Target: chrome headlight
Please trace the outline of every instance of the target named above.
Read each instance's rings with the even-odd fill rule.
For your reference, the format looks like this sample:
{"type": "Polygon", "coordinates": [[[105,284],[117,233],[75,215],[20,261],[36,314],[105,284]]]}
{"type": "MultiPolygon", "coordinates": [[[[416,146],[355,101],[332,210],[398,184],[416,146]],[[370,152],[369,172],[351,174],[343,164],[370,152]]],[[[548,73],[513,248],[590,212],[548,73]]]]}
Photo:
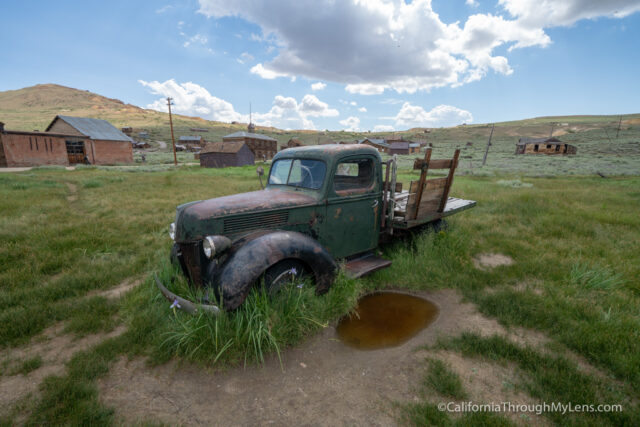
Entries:
{"type": "Polygon", "coordinates": [[[169,235],[172,240],[175,240],[176,230],[176,225],[175,223],[171,223],[170,226],[169,235]]]}
{"type": "Polygon", "coordinates": [[[206,257],[210,259],[216,254],[215,242],[212,236],[207,236],[203,241],[203,251],[206,257]]]}

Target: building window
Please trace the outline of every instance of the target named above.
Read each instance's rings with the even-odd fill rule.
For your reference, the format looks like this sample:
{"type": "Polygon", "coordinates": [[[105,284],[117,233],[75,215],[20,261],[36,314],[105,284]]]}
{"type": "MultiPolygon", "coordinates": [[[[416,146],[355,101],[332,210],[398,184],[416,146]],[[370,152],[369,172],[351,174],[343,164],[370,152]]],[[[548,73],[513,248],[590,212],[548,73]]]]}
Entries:
{"type": "Polygon", "coordinates": [[[33,149],[32,139],[33,138],[29,137],[30,147],[31,152],[33,149]]]}
{"type": "Polygon", "coordinates": [[[36,149],[38,152],[39,150],[39,149],[37,137],[35,138],[33,139],[35,139],[36,149]]]}
{"type": "Polygon", "coordinates": [[[534,148],[534,152],[538,152],[539,146],[538,144],[535,144],[534,148]]]}
{"type": "Polygon", "coordinates": [[[560,145],[556,145],[555,147],[555,151],[558,152],[560,151],[560,145]]]}

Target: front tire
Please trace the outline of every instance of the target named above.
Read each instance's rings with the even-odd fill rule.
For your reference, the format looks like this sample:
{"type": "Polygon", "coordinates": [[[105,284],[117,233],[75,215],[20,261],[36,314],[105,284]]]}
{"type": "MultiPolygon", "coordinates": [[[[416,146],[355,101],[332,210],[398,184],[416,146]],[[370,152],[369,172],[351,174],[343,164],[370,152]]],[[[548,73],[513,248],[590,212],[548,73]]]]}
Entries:
{"type": "Polygon", "coordinates": [[[304,279],[309,279],[310,275],[306,266],[300,261],[293,259],[287,259],[277,263],[266,270],[264,277],[264,285],[267,291],[270,295],[274,295],[286,285],[292,283],[298,284],[303,283],[304,279]]]}

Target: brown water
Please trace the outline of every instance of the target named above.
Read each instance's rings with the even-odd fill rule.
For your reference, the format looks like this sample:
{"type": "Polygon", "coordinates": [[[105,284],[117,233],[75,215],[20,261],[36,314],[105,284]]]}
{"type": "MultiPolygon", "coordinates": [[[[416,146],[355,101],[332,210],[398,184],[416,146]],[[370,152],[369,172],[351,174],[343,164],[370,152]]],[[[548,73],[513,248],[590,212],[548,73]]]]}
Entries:
{"type": "Polygon", "coordinates": [[[342,317],[337,327],[337,333],[341,340],[348,345],[363,350],[369,350],[397,346],[407,341],[435,320],[439,312],[437,306],[428,300],[407,294],[392,292],[378,292],[364,296],[360,299],[354,315],[342,317]]]}

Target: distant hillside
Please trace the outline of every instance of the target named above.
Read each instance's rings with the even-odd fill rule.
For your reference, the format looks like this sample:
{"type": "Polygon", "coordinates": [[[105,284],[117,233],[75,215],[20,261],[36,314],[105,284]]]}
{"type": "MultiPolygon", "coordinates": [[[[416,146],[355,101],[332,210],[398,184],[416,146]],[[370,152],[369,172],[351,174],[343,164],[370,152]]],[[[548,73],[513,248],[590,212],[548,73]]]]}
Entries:
{"type": "MultiPolygon", "coordinates": [[[[0,92],[0,121],[4,122],[7,129],[24,130],[43,130],[57,114],[98,118],[107,120],[117,127],[131,126],[136,131],[144,130],[150,133],[151,139],[169,141],[170,137],[168,114],[142,108],[90,92],[53,84],[42,84],[22,89],[0,92]]],[[[350,141],[367,137],[383,137],[393,134],[410,139],[422,139],[454,142],[479,141],[488,138],[490,125],[484,124],[475,124],[444,128],[425,129],[419,128],[389,133],[351,132],[285,131],[273,128],[258,127],[258,132],[272,136],[282,144],[292,137],[297,137],[307,144],[316,144],[330,138],[336,141],[350,141]]],[[[615,131],[620,116],[564,116],[560,117],[542,117],[516,121],[497,123],[493,137],[517,138],[523,136],[532,137],[549,135],[553,124],[553,136],[599,129],[615,131]]],[[[200,134],[209,141],[220,140],[222,136],[246,128],[246,124],[230,124],[174,114],[174,125],[176,136],[196,134],[190,128],[208,129],[200,134]]],[[[640,125],[640,114],[622,116],[623,126],[640,125]]]]}

